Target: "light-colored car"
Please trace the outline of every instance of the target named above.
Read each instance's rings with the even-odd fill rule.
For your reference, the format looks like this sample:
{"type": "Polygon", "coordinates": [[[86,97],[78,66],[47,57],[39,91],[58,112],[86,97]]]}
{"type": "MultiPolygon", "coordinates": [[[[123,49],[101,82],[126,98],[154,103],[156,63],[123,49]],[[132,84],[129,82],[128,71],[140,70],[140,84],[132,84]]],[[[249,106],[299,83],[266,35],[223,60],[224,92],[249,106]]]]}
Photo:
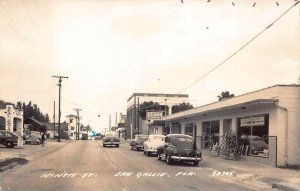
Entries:
{"type": "Polygon", "coordinates": [[[41,136],[33,134],[31,135],[27,138],[26,137],[25,143],[28,144],[34,143],[39,144],[41,144],[41,136]]]}
{"type": "Polygon", "coordinates": [[[157,148],[162,145],[164,144],[165,136],[163,135],[156,135],[152,134],[154,135],[149,135],[149,139],[148,140],[144,142],[144,154],[147,154],[145,155],[150,156],[150,154],[156,154],[157,152],[157,148]]]}

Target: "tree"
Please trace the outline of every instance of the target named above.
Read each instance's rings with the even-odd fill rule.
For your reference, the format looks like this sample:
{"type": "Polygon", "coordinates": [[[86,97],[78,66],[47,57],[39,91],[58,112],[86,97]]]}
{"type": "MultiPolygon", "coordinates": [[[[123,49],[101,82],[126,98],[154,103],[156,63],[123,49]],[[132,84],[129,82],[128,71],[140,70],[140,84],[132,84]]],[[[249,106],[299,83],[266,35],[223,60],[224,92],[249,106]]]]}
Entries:
{"type": "Polygon", "coordinates": [[[146,113],[148,110],[161,111],[165,111],[165,107],[167,106],[159,105],[159,103],[155,102],[155,103],[152,101],[148,101],[150,102],[142,102],[144,103],[140,104],[139,109],[139,115],[144,121],[146,118],[146,113]]]}
{"type": "Polygon", "coordinates": [[[193,106],[191,104],[187,103],[181,103],[177,105],[174,105],[172,108],[172,113],[175,113],[187,110],[193,108],[193,106]]]}
{"type": "Polygon", "coordinates": [[[86,131],[87,133],[91,131],[92,131],[92,129],[90,125],[89,124],[85,126],[82,126],[82,131],[86,131]]]}
{"type": "Polygon", "coordinates": [[[230,92],[228,91],[224,91],[226,92],[223,92],[219,95],[217,96],[219,101],[221,101],[225,99],[231,98],[235,96],[234,94],[230,94],[230,92]]]}

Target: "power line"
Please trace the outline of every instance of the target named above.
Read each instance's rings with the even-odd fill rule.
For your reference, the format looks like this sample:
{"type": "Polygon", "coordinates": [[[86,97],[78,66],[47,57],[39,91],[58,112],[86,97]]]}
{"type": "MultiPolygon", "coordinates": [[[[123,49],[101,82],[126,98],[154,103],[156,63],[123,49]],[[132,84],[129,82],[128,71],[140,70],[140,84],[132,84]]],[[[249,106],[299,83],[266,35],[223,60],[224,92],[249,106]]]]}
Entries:
{"type": "Polygon", "coordinates": [[[215,70],[224,64],[230,59],[238,53],[262,34],[274,24],[282,17],[287,13],[294,7],[299,4],[299,1],[298,1],[288,9],[270,24],[264,29],[247,42],[241,47],[237,50],[231,55],[219,64],[213,68],[205,74],[195,81],[186,87],[176,93],[178,94],[193,86],[201,80],[203,79],[215,70]]]}

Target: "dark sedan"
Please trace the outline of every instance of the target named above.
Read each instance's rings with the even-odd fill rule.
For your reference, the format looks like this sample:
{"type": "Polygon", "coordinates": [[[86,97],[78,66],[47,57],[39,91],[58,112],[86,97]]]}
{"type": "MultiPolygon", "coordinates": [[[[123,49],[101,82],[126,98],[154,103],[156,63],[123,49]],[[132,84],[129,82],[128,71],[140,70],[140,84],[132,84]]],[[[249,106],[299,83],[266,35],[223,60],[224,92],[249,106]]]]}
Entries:
{"type": "Polygon", "coordinates": [[[109,145],[119,147],[120,141],[116,134],[106,134],[104,138],[102,139],[102,143],[103,147],[105,147],[109,145]]]}
{"type": "Polygon", "coordinates": [[[12,132],[3,130],[0,130],[0,144],[2,144],[6,146],[8,148],[13,148],[15,146],[20,146],[22,145],[22,141],[23,141],[21,137],[18,135],[12,132]]]}
{"type": "Polygon", "coordinates": [[[192,136],[181,134],[170,134],[166,136],[164,144],[157,149],[157,154],[158,160],[165,159],[166,159],[167,163],[168,164],[172,164],[173,161],[180,161],[193,162],[196,167],[200,163],[198,162],[202,160],[202,156],[201,151],[197,149],[196,142],[195,144],[194,139],[192,136]]]}
{"type": "Polygon", "coordinates": [[[138,150],[137,151],[145,149],[144,148],[144,142],[147,141],[149,136],[147,135],[141,134],[137,134],[139,135],[135,135],[135,137],[130,143],[131,148],[132,150],[134,149],[138,150]]]}

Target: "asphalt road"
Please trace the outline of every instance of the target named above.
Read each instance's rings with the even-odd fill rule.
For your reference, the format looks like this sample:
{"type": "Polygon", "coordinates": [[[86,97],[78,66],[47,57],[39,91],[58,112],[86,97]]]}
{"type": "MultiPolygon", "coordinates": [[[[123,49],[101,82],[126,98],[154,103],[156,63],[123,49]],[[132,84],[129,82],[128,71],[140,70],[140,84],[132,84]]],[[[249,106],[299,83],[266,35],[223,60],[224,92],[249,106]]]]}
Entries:
{"type": "MultiPolygon", "coordinates": [[[[130,150],[128,143],[121,144],[119,148],[109,147],[103,148],[100,141],[73,141],[56,148],[55,151],[46,148],[52,145],[46,145],[43,154],[37,154],[28,164],[12,169],[0,174],[0,190],[28,191],[43,190],[55,191],[60,190],[107,190],[112,191],[117,190],[126,191],[153,190],[181,190],[253,190],[231,182],[223,181],[221,177],[219,178],[217,174],[211,170],[212,166],[204,159],[197,168],[191,164],[183,163],[185,164],[178,163],[171,165],[167,165],[165,161],[158,161],[156,157],[147,157],[141,152],[130,150]]],[[[226,176],[233,176],[235,172],[228,172],[226,176]]]]}

